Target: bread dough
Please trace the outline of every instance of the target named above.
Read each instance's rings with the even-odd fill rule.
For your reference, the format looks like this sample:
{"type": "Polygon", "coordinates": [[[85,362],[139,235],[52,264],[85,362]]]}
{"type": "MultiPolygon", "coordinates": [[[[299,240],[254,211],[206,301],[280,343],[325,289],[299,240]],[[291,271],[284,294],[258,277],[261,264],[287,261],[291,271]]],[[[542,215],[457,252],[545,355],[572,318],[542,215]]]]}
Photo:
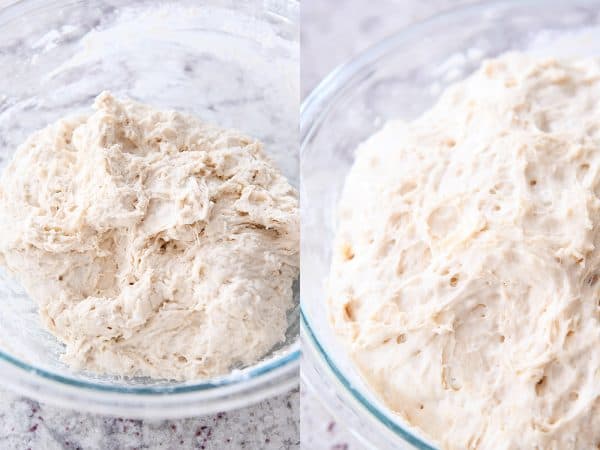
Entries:
{"type": "Polygon", "coordinates": [[[422,430],[444,449],[501,449],[580,450],[600,447],[600,60],[558,61],[513,53],[484,63],[472,77],[447,89],[436,106],[413,122],[392,121],[359,148],[345,186],[340,204],[335,253],[329,280],[330,316],[335,332],[343,339],[359,371],[386,404],[408,422],[422,430]]]}
{"type": "Polygon", "coordinates": [[[220,129],[174,111],[161,111],[130,101],[119,101],[106,91],[97,97],[92,115],[64,119],[32,135],[18,150],[0,182],[0,252],[3,264],[14,273],[37,304],[44,325],[66,345],[64,361],[76,368],[110,374],[184,380],[224,374],[236,366],[253,364],[283,339],[287,328],[286,312],[292,307],[292,284],[298,274],[299,221],[297,193],[267,159],[260,143],[235,131],[220,129]]]}

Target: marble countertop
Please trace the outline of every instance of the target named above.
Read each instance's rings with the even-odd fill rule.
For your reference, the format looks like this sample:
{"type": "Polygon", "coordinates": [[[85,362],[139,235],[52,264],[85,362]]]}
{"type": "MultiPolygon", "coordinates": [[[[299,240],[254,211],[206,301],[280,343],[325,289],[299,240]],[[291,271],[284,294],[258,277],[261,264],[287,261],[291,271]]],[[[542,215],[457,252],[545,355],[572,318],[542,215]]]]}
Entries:
{"type": "Polygon", "coordinates": [[[298,449],[300,436],[298,420],[299,410],[299,389],[294,390],[286,394],[266,400],[250,407],[208,416],[174,420],[155,421],[123,419],[83,413],[58,408],[31,400],[0,389],[0,449],[5,450],[159,450],[227,450],[231,449],[266,450],[279,450],[298,449]]]}
{"type": "MultiPolygon", "coordinates": [[[[387,36],[414,22],[420,21],[435,14],[464,4],[475,3],[475,0],[334,0],[302,0],[301,17],[301,75],[302,97],[304,98],[314,89],[321,79],[337,66],[387,36]]],[[[305,387],[301,385],[301,423],[302,437],[301,448],[309,450],[359,450],[366,449],[345,426],[334,418],[316,396],[305,387]]]]}

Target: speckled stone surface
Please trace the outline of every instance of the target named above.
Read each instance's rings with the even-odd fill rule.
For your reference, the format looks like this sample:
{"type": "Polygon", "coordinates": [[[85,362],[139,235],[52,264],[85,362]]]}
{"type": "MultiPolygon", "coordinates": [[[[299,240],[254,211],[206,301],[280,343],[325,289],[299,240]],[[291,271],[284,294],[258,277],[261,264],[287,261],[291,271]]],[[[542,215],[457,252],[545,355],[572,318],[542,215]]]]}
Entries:
{"type": "Polygon", "coordinates": [[[0,389],[0,450],[142,450],[185,450],[189,449],[210,450],[248,449],[283,450],[299,448],[299,391],[296,389],[284,395],[267,400],[251,407],[204,417],[163,421],[146,421],[107,417],[70,411],[39,403],[0,389]]]}
{"type": "MultiPolygon", "coordinates": [[[[321,79],[337,66],[380,40],[410,24],[427,18],[437,13],[462,5],[477,2],[473,0],[302,0],[301,19],[301,86],[303,99],[314,89],[321,79]]],[[[302,449],[311,450],[362,450],[368,448],[359,442],[350,430],[332,416],[318,398],[304,386],[301,386],[301,433],[302,449]]]]}
{"type": "Polygon", "coordinates": [[[344,424],[335,418],[308,387],[301,383],[300,407],[301,423],[301,449],[306,450],[356,450],[365,448],[344,424]]]}

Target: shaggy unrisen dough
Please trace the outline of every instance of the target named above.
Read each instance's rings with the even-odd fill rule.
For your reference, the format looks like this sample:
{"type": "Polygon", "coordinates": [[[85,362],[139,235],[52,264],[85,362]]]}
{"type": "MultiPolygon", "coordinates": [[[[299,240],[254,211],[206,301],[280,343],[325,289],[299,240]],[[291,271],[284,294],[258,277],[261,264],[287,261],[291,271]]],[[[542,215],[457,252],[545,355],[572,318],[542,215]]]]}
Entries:
{"type": "Polygon", "coordinates": [[[335,254],[330,277],[330,316],[336,332],[344,340],[360,372],[389,407],[436,441],[443,449],[590,450],[600,448],[600,59],[571,62],[534,59],[519,53],[488,61],[470,78],[449,88],[434,107],[412,123],[391,122],[359,148],[341,199],[335,254]]]}
{"type": "Polygon", "coordinates": [[[234,366],[254,363],[283,339],[287,327],[286,312],[292,305],[292,284],[298,273],[299,216],[296,192],[266,158],[259,142],[232,131],[216,128],[177,112],[161,111],[130,101],[119,101],[106,92],[95,100],[93,115],[61,120],[31,136],[19,149],[3,175],[0,187],[0,253],[4,264],[14,273],[37,303],[44,325],[66,345],[64,360],[73,366],[101,373],[174,379],[191,379],[223,374],[234,366]]]}

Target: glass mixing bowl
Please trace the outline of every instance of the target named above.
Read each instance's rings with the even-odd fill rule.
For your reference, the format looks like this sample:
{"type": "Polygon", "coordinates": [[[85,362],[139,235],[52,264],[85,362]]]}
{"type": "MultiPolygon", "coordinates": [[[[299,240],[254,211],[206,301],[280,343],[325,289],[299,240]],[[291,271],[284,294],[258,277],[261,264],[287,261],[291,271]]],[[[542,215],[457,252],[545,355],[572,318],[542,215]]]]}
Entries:
{"type": "Polygon", "coordinates": [[[572,56],[600,55],[600,1],[561,1],[494,1],[449,12],[408,28],[388,38],[334,71],[306,99],[301,110],[301,206],[302,210],[301,283],[301,301],[303,357],[301,375],[306,384],[323,402],[337,419],[347,425],[368,447],[381,450],[406,448],[433,449],[434,445],[385,407],[366,385],[332,332],[327,319],[325,284],[330,265],[336,206],[357,145],[380,128],[390,118],[413,119],[433,105],[444,87],[474,71],[484,59],[511,50],[522,50],[543,55],[572,56]]]}
{"type": "MultiPolygon", "coordinates": [[[[0,11],[0,171],[4,168],[19,144],[32,132],[64,116],[90,110],[94,97],[105,90],[159,107],[189,112],[209,122],[238,129],[263,141],[266,151],[294,185],[298,186],[299,34],[298,30],[299,4],[294,0],[249,1],[203,0],[200,4],[192,0],[164,1],[120,0],[74,1],[22,0],[0,11]]],[[[236,370],[226,376],[194,382],[172,382],[143,379],[126,379],[72,371],[58,360],[63,346],[41,327],[35,304],[5,272],[0,271],[0,384],[42,401],[93,412],[136,417],[172,418],[208,413],[243,406],[297,386],[299,358],[299,307],[290,312],[286,341],[256,365],[236,370]]]]}

